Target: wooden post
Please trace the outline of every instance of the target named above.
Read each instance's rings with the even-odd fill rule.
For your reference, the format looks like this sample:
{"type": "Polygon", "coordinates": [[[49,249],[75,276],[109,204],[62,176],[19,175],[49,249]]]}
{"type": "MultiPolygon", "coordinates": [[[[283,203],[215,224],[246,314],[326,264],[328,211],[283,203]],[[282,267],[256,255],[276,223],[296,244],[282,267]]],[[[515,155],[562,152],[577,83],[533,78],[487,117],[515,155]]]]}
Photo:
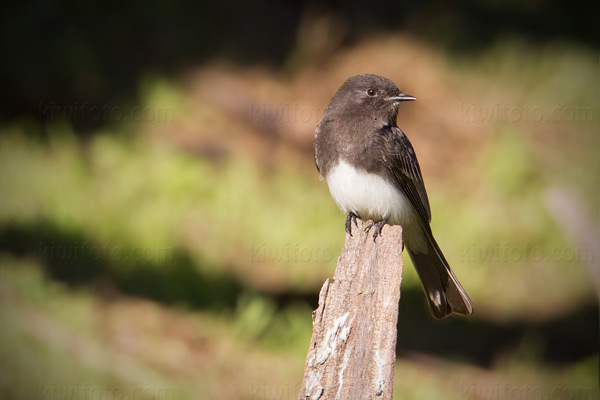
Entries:
{"type": "Polygon", "coordinates": [[[338,262],[333,279],[326,280],[320,292],[318,309],[313,312],[313,331],[305,365],[303,382],[298,400],[367,399],[381,399],[392,400],[398,309],[402,271],[402,238],[400,226],[384,226],[381,236],[373,243],[372,231],[364,233],[362,221],[358,220],[358,227],[352,226],[353,237],[347,234],[344,248],[338,262]]]}

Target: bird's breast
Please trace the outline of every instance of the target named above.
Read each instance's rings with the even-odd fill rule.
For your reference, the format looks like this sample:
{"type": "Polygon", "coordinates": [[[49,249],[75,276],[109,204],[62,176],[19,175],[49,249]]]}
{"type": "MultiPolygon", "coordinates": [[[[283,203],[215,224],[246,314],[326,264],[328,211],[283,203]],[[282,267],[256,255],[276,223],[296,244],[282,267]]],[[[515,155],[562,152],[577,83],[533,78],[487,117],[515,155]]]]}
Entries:
{"type": "Polygon", "coordinates": [[[403,193],[384,177],[355,167],[343,159],[340,159],[329,172],[326,179],[331,195],[340,209],[346,214],[353,212],[364,220],[372,219],[378,221],[388,218],[390,224],[401,225],[405,228],[412,224],[417,216],[409,200],[403,193]]]}

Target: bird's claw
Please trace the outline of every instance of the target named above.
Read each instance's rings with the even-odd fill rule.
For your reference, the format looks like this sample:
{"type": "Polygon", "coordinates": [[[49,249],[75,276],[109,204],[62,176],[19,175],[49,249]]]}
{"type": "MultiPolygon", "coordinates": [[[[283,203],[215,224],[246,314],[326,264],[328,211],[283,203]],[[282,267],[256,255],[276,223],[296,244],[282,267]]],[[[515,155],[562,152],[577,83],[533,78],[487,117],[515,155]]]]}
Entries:
{"type": "Polygon", "coordinates": [[[373,240],[375,243],[378,236],[382,236],[382,230],[385,224],[387,224],[388,220],[387,218],[375,223],[371,223],[367,225],[364,229],[364,230],[367,234],[374,225],[375,229],[375,230],[373,234],[373,240]]]}
{"type": "Polygon", "coordinates": [[[357,228],[358,227],[357,220],[356,222],[357,216],[357,215],[352,212],[350,212],[347,216],[346,222],[345,225],[345,231],[350,234],[351,237],[352,235],[352,222],[354,222],[354,224],[357,228]]]}

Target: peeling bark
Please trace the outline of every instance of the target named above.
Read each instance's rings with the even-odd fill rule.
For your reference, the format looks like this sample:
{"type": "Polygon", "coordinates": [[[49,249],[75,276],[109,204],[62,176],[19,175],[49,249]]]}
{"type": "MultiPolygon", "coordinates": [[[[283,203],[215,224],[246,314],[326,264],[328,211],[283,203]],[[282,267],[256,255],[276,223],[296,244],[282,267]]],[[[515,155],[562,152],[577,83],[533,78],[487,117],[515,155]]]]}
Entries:
{"type": "Polygon", "coordinates": [[[385,226],[380,236],[374,244],[371,233],[364,233],[363,224],[359,219],[359,227],[353,226],[353,236],[346,235],[345,246],[339,259],[333,279],[327,279],[320,292],[318,309],[313,313],[313,332],[305,364],[303,384],[299,395],[299,400],[334,399],[392,399],[398,308],[402,270],[402,239],[400,226],[385,226]]]}

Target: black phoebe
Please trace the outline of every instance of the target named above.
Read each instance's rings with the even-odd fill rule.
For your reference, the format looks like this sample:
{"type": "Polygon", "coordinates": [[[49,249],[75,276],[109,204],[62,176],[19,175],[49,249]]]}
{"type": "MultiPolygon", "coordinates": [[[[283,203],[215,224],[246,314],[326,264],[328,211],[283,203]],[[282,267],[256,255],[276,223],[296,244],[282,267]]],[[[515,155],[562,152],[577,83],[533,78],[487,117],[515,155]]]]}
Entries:
{"type": "Polygon", "coordinates": [[[442,318],[453,312],[469,315],[473,312],[472,302],[452,271],[434,238],[430,226],[431,217],[429,203],[418,161],[409,139],[396,125],[397,112],[400,102],[417,99],[401,92],[393,82],[378,75],[362,74],[350,78],[338,89],[316,129],[315,140],[315,161],[319,172],[326,180],[331,194],[340,209],[347,215],[346,231],[351,234],[352,220],[356,225],[356,218],[374,221],[366,229],[374,228],[373,240],[377,238],[385,224],[402,225],[404,242],[424,287],[433,315],[437,318],[442,318]]]}

